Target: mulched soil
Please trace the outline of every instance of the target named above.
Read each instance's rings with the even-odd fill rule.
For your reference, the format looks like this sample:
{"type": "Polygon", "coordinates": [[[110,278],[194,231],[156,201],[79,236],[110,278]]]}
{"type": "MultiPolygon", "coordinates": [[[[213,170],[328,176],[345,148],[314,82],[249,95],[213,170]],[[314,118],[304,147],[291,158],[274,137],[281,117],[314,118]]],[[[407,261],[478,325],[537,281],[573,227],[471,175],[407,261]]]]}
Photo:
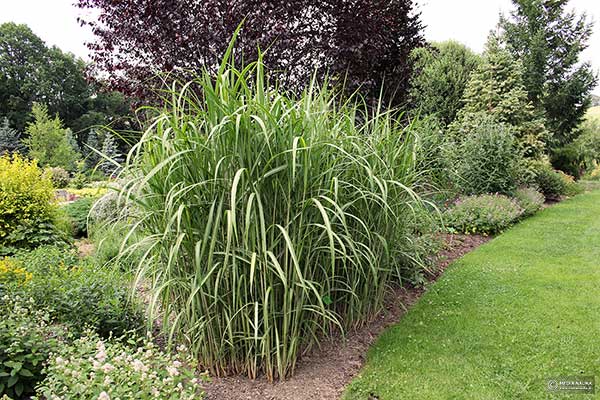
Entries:
{"type": "MultiPolygon", "coordinates": [[[[205,385],[208,400],[314,400],[332,400],[339,399],[345,387],[358,373],[364,364],[367,351],[370,346],[383,331],[387,327],[398,322],[405,313],[420,297],[427,290],[422,287],[400,287],[392,290],[386,301],[385,308],[371,322],[360,328],[347,334],[345,338],[339,336],[322,343],[321,348],[303,356],[297,365],[295,375],[286,381],[271,384],[263,378],[253,380],[243,377],[212,378],[211,382],[205,385]]],[[[429,281],[436,281],[451,262],[490,240],[490,237],[475,235],[459,235],[441,234],[440,239],[445,243],[435,259],[440,271],[429,277],[429,281]]]]}

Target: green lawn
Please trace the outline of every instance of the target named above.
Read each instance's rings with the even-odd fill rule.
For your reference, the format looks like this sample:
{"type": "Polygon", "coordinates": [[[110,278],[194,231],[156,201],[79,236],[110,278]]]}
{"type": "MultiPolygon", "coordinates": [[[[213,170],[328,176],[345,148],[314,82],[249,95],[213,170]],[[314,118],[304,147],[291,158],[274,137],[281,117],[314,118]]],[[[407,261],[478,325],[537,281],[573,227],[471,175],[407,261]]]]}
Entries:
{"type": "Polygon", "coordinates": [[[595,106],[597,107],[592,107],[588,110],[587,115],[588,117],[595,118],[600,118],[600,106],[595,106]]]}
{"type": "MultiPolygon", "coordinates": [[[[377,398],[383,400],[420,399],[534,399],[552,398],[546,390],[548,377],[564,375],[595,375],[600,387],[600,190],[566,201],[541,212],[454,263],[397,325],[386,331],[369,352],[367,365],[346,391],[345,399],[362,399],[377,398]]],[[[561,395],[555,398],[597,398],[592,395],[561,395]]]]}

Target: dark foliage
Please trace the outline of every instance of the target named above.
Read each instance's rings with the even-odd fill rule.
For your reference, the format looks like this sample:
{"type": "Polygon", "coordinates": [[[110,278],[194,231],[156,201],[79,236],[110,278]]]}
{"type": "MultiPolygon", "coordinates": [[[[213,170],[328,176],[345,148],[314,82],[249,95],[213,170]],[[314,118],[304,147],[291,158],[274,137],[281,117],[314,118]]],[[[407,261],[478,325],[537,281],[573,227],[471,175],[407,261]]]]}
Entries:
{"type": "Polygon", "coordinates": [[[243,22],[243,28],[237,43],[237,57],[246,61],[256,59],[258,47],[266,52],[265,62],[271,71],[277,71],[288,87],[300,89],[317,69],[320,76],[331,74],[334,83],[344,83],[349,91],[359,88],[369,97],[376,98],[383,83],[386,89],[385,99],[396,104],[401,104],[407,91],[411,68],[409,57],[411,50],[424,44],[420,19],[412,0],[350,0],[342,2],[333,0],[261,1],[255,0],[205,1],[193,0],[78,0],[79,7],[85,9],[97,9],[99,13],[98,21],[81,21],[91,26],[97,38],[96,42],[89,45],[96,68],[109,73],[112,88],[140,96],[149,96],[151,87],[156,87],[155,72],[170,73],[184,80],[203,69],[216,67],[237,27],[243,22]]]}

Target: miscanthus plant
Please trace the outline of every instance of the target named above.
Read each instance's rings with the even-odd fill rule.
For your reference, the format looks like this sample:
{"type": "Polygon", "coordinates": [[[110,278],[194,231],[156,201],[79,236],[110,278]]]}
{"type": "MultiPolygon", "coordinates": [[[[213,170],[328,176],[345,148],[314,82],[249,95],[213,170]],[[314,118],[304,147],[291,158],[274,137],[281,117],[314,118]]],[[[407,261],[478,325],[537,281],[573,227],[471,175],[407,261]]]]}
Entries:
{"type": "Polygon", "coordinates": [[[253,378],[264,372],[268,379],[283,378],[292,374],[299,355],[336,330],[355,327],[379,309],[388,284],[421,268],[412,245],[413,210],[424,205],[414,189],[420,175],[414,170],[417,140],[394,120],[391,112],[365,111],[354,103],[340,103],[329,89],[313,84],[297,99],[287,95],[277,84],[266,80],[261,60],[238,70],[229,60],[230,52],[216,74],[207,73],[172,93],[134,149],[130,153],[122,176],[130,177],[122,190],[141,212],[133,228],[144,240],[122,252],[133,251],[136,246],[148,246],[137,272],[139,281],[149,282],[152,292],[151,310],[159,311],[172,341],[183,340],[202,364],[215,374],[244,373],[253,378]]]}

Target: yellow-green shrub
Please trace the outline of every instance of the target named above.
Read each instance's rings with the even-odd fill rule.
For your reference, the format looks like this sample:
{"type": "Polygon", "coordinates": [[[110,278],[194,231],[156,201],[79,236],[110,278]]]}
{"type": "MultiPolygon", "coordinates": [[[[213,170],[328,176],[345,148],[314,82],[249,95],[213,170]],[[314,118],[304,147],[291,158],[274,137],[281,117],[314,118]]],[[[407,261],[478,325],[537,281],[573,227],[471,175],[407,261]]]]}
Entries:
{"type": "Polygon", "coordinates": [[[0,251],[4,248],[13,247],[34,247],[50,240],[53,233],[52,220],[55,214],[56,207],[53,203],[53,188],[50,176],[42,171],[38,166],[36,161],[30,161],[17,154],[0,156],[0,251]]]}
{"type": "Polygon", "coordinates": [[[19,286],[23,285],[30,281],[32,277],[32,274],[23,268],[21,264],[14,260],[7,257],[0,259],[0,285],[6,285],[15,284],[19,286]]]}

